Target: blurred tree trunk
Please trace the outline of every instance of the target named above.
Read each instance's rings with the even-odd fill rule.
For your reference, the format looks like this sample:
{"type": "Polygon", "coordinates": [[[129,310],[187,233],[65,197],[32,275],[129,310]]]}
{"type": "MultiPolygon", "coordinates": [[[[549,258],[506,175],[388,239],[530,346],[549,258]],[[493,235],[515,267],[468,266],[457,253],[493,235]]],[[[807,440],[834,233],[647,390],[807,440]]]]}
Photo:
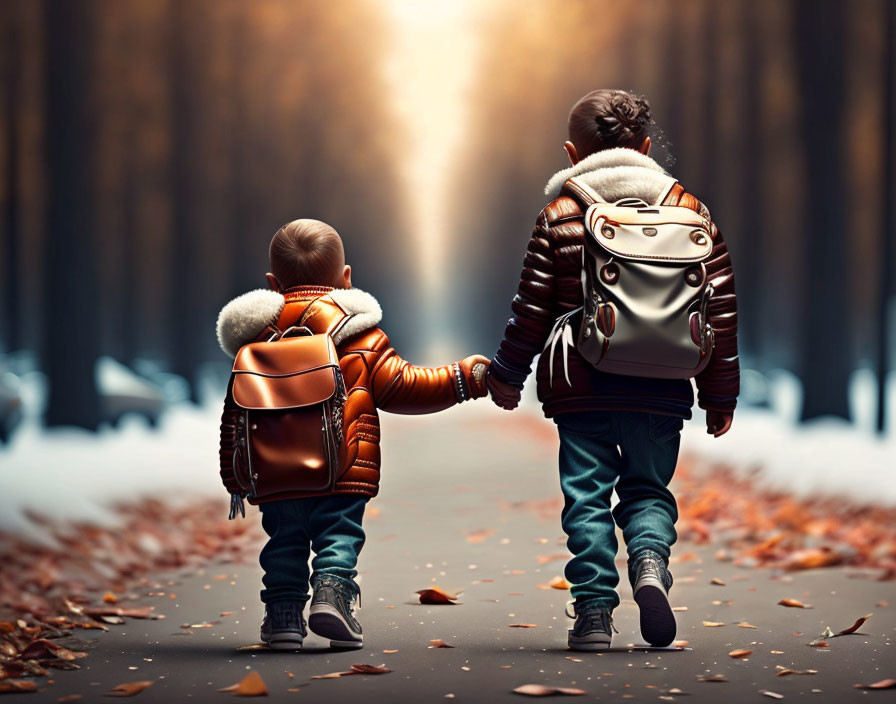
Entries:
{"type": "Polygon", "coordinates": [[[712,212],[713,204],[718,203],[717,163],[720,158],[720,149],[721,141],[719,134],[718,100],[720,73],[718,44],[720,40],[719,33],[719,6],[717,0],[705,0],[703,7],[702,48],[702,74],[704,85],[700,119],[702,129],[700,175],[700,198],[712,212]]]}
{"type": "Polygon", "coordinates": [[[21,348],[22,323],[20,298],[21,268],[20,246],[19,139],[19,119],[17,103],[19,87],[20,53],[19,34],[21,30],[17,5],[13,3],[6,10],[6,41],[5,54],[7,59],[4,101],[6,117],[5,127],[6,187],[6,197],[4,203],[4,246],[3,291],[5,303],[5,313],[4,345],[7,352],[21,348]]]}
{"type": "Polygon", "coordinates": [[[740,121],[742,170],[741,200],[745,205],[740,208],[739,236],[741,243],[738,254],[737,275],[742,285],[741,291],[750,297],[739,306],[739,325],[748,355],[756,366],[761,366],[762,317],[764,308],[763,273],[763,259],[767,254],[765,250],[763,224],[765,215],[762,194],[763,143],[762,134],[762,101],[761,88],[762,58],[760,46],[760,9],[753,0],[740,0],[741,25],[744,33],[744,64],[741,104],[748,118],[740,121]]]}
{"type": "Polygon", "coordinates": [[[877,317],[878,345],[876,359],[878,386],[878,402],[877,425],[878,432],[885,433],[887,424],[887,378],[891,353],[890,342],[892,332],[890,327],[892,302],[894,298],[894,258],[896,254],[896,214],[893,201],[896,196],[896,179],[893,174],[896,167],[896,5],[890,0],[883,1],[885,34],[884,67],[884,168],[882,201],[883,205],[882,222],[882,250],[880,258],[878,305],[877,317]]]}
{"type": "Polygon", "coordinates": [[[208,333],[209,321],[197,320],[197,312],[203,309],[196,299],[201,293],[198,223],[191,213],[198,206],[194,199],[196,134],[194,109],[196,101],[193,94],[197,87],[194,57],[190,49],[198,34],[195,21],[196,0],[172,0],[170,7],[169,85],[170,89],[170,169],[172,208],[172,236],[170,247],[172,282],[169,336],[169,362],[171,371],[187,381],[190,402],[199,402],[196,377],[201,358],[201,336],[208,333]]]}
{"type": "Polygon", "coordinates": [[[230,178],[230,260],[233,266],[231,280],[232,294],[240,294],[258,285],[259,273],[251,270],[250,263],[257,259],[250,246],[255,246],[250,230],[253,219],[251,215],[250,180],[250,131],[247,109],[248,94],[246,76],[248,70],[247,65],[250,59],[248,32],[250,27],[247,12],[248,6],[239,0],[234,5],[230,25],[232,29],[230,47],[230,84],[228,90],[231,99],[230,150],[231,169],[230,178]]]}
{"type": "Polygon", "coordinates": [[[121,279],[124,283],[120,293],[119,310],[120,322],[118,334],[122,361],[127,364],[132,364],[139,352],[139,337],[138,333],[140,317],[139,294],[141,243],[139,233],[139,200],[140,190],[139,177],[140,169],[139,164],[137,116],[130,102],[127,112],[127,132],[130,136],[130,148],[125,150],[121,211],[121,235],[126,241],[122,249],[122,266],[121,279]]]}
{"type": "Polygon", "coordinates": [[[44,4],[47,180],[46,303],[42,321],[43,333],[42,363],[49,384],[45,421],[48,426],[73,425],[96,430],[100,419],[100,405],[95,382],[95,364],[98,354],[98,304],[93,237],[93,208],[92,199],[94,136],[90,90],[92,31],[91,0],[68,0],[64,2],[48,2],[44,4]]]}
{"type": "Polygon", "coordinates": [[[792,28],[799,82],[802,89],[800,129],[805,147],[806,188],[803,242],[805,272],[804,309],[800,334],[800,363],[798,372],[803,384],[804,398],[801,416],[804,421],[827,415],[849,419],[848,382],[852,366],[848,351],[850,309],[845,281],[848,274],[844,204],[846,200],[843,180],[844,164],[842,140],[844,87],[843,82],[845,53],[843,24],[847,19],[842,0],[799,0],[795,3],[792,28]]]}

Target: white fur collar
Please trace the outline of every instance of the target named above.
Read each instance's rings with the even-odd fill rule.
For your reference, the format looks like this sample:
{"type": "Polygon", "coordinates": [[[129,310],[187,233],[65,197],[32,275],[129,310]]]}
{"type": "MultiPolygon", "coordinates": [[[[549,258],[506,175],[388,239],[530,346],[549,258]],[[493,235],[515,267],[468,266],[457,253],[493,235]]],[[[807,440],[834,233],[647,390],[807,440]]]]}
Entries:
{"type": "Polygon", "coordinates": [[[350,289],[336,289],[329,293],[330,298],[350,316],[334,334],[334,341],[337,345],[346,339],[378,325],[382,319],[382,308],[374,296],[360,289],[354,288],[350,289]]]}
{"type": "Polygon", "coordinates": [[[551,178],[545,188],[545,194],[552,198],[556,198],[569,178],[577,177],[600,194],[607,201],[612,202],[628,197],[637,197],[652,203],[674,183],[675,179],[650,157],[632,149],[624,148],[615,148],[597,152],[583,159],[576,164],[558,172],[551,178]]]}
{"type": "MultiPolygon", "coordinates": [[[[217,337],[222,350],[233,358],[241,346],[255,339],[267,325],[275,325],[285,304],[285,297],[280,293],[264,289],[257,289],[237,297],[224,306],[217,319],[217,337]]],[[[370,294],[358,289],[335,289],[327,294],[348,316],[333,336],[336,345],[352,336],[378,325],[382,318],[382,310],[376,299],[370,294]]]]}

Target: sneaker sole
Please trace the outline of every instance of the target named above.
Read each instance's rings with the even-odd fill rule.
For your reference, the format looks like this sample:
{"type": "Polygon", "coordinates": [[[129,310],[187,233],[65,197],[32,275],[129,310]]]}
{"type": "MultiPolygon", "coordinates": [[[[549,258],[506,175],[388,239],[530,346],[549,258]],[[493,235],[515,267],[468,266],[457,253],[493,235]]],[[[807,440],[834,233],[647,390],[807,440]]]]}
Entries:
{"type": "Polygon", "coordinates": [[[303,645],[304,637],[299,634],[279,634],[266,640],[262,637],[262,642],[268,647],[274,650],[301,650],[303,645]]]}
{"type": "Polygon", "coordinates": [[[649,645],[656,647],[665,647],[671,644],[676,636],[677,628],[674,615],[664,589],[660,587],[648,584],[641,587],[634,593],[634,598],[640,610],[640,628],[642,636],[649,645]]]}
{"type": "Polygon", "coordinates": [[[309,628],[317,635],[330,641],[330,646],[335,648],[358,649],[363,647],[363,636],[352,632],[343,618],[336,609],[327,604],[311,606],[308,622],[309,628]]]}
{"type": "Polygon", "coordinates": [[[579,640],[569,636],[568,641],[568,647],[573,650],[579,651],[590,652],[609,649],[611,644],[609,640],[604,641],[588,640],[579,640]]]}

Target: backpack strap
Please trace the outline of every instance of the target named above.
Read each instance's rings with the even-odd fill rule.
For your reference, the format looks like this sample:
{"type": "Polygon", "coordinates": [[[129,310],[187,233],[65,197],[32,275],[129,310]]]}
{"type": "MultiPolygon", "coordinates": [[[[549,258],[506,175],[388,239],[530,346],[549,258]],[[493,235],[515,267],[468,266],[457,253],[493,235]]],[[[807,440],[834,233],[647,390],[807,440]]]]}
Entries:
{"type": "Polygon", "coordinates": [[[672,180],[668,188],[664,190],[660,197],[659,197],[655,205],[664,205],[675,206],[679,204],[681,198],[684,193],[684,189],[676,180],[672,180]]]}
{"type": "Polygon", "coordinates": [[[569,190],[583,202],[586,208],[595,203],[606,203],[606,201],[592,188],[577,177],[572,177],[565,182],[565,187],[569,190]]]}

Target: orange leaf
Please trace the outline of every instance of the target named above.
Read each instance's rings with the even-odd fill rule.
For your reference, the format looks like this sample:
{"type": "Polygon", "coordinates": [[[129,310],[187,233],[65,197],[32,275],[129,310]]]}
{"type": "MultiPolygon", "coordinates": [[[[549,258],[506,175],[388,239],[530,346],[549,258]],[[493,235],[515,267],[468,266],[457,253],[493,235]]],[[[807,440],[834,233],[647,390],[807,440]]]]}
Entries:
{"type": "Polygon", "coordinates": [[[868,685],[860,684],[856,684],[855,688],[870,690],[887,689],[896,688],[896,679],[886,679],[868,685]]]}
{"type": "Polygon", "coordinates": [[[835,633],[833,637],[836,637],[851,634],[858,630],[873,614],[868,614],[863,616],[856,620],[854,624],[848,628],[835,633]]]}
{"type": "Polygon", "coordinates": [[[459,595],[450,594],[438,587],[427,588],[416,592],[419,596],[419,600],[421,604],[434,605],[455,605],[459,595]]]}
{"type": "Polygon", "coordinates": [[[710,583],[713,585],[720,586],[726,586],[726,583],[722,580],[718,578],[713,578],[710,583]]]}
{"type": "Polygon", "coordinates": [[[110,592],[106,592],[102,598],[103,602],[113,604],[118,602],[118,597],[114,593],[110,592]]]}
{"type": "Polygon", "coordinates": [[[584,695],[586,692],[580,689],[560,687],[552,687],[539,684],[525,684],[514,689],[513,692],[519,694],[529,696],[577,695],[584,695]]]}
{"type": "Polygon", "coordinates": [[[0,693],[31,692],[37,691],[37,683],[32,680],[7,679],[5,680],[0,680],[0,693]]]}
{"type": "Polygon", "coordinates": [[[746,658],[754,652],[752,650],[742,649],[737,649],[729,652],[728,654],[731,658],[735,659],[739,659],[746,658]]]}
{"type": "Polygon", "coordinates": [[[392,672],[392,670],[383,666],[374,666],[367,664],[353,664],[351,667],[351,674],[384,674],[392,672]]]}
{"type": "Polygon", "coordinates": [[[154,681],[136,681],[119,684],[105,694],[108,696],[125,697],[135,696],[154,684],[154,681]]]}
{"type": "Polygon", "coordinates": [[[509,627],[514,628],[536,628],[537,626],[536,624],[522,623],[517,623],[513,624],[509,624],[509,627]]]}
{"type": "Polygon", "coordinates": [[[572,585],[564,578],[560,576],[556,576],[549,581],[549,586],[554,589],[563,590],[569,590],[572,585]]]}
{"type": "Polygon", "coordinates": [[[789,598],[785,598],[780,600],[777,604],[787,607],[794,608],[802,608],[806,609],[813,607],[798,600],[789,598]]]}
{"type": "Polygon", "coordinates": [[[702,625],[706,627],[721,627],[725,625],[725,623],[723,622],[719,622],[703,620],[702,625]]]}
{"type": "Polygon", "coordinates": [[[817,674],[817,670],[812,669],[802,670],[797,670],[786,668],[776,673],[776,676],[781,677],[792,675],[812,675],[817,674]]]}
{"type": "Polygon", "coordinates": [[[446,643],[441,639],[434,639],[429,641],[429,648],[453,648],[455,647],[446,643]]]}
{"type": "Polygon", "coordinates": [[[235,695],[240,696],[267,696],[269,693],[265,683],[260,674],[255,671],[250,671],[239,683],[223,688],[218,691],[227,692],[231,692],[235,695]]]}
{"type": "Polygon", "coordinates": [[[704,676],[698,677],[698,682],[728,682],[727,678],[721,674],[716,674],[714,675],[704,676]]]}
{"type": "Polygon", "coordinates": [[[756,629],[757,627],[745,621],[742,621],[737,624],[738,627],[743,628],[752,629],[756,629]]]}

